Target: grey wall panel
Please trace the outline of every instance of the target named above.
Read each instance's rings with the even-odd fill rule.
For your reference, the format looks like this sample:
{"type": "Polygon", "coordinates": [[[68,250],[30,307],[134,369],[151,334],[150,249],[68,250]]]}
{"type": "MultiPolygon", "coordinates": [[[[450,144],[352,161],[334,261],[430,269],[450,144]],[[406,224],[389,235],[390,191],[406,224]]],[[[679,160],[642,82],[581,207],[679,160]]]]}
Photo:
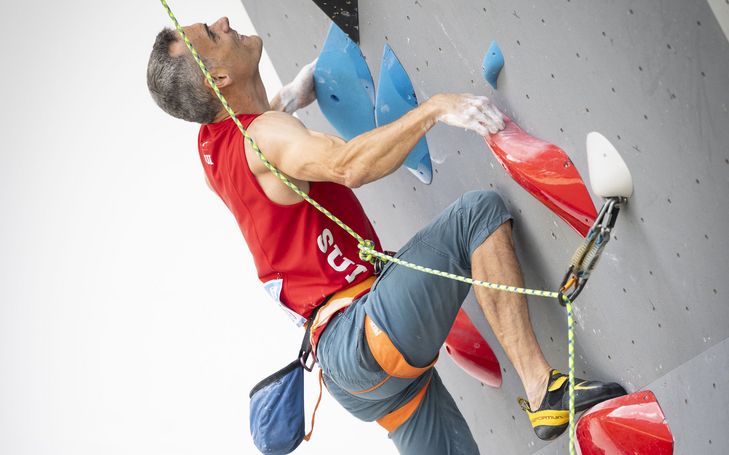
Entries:
{"type": "MultiPolygon", "coordinates": [[[[556,1],[543,2],[511,1],[394,2],[372,0],[359,2],[361,46],[376,80],[383,43],[389,42],[410,75],[420,100],[442,91],[469,92],[488,95],[530,133],[563,147],[587,181],[584,141],[588,131],[599,130],[618,147],[633,173],[637,191],[618,222],[615,238],[576,307],[578,374],[621,380],[632,392],[659,380],[729,336],[729,242],[726,237],[729,224],[729,43],[707,2],[674,0],[556,1]],[[492,39],[498,40],[507,61],[495,92],[481,78],[481,59],[492,39]]],[[[427,135],[434,162],[434,183],[425,187],[404,170],[357,191],[388,249],[395,249],[461,193],[470,189],[493,188],[502,193],[517,221],[515,235],[528,286],[552,289],[558,285],[569,257],[580,239],[574,232],[512,181],[492,156],[481,137],[439,125],[427,135]]],[[[546,445],[534,438],[514,398],[522,392],[516,377],[471,297],[465,306],[504,364],[504,387],[499,391],[480,386],[443,356],[438,368],[468,420],[484,453],[497,448],[508,453],[534,453],[546,445]]],[[[303,64],[316,57],[330,22],[312,1],[282,2],[242,0],[283,80],[289,80],[303,64]]],[[[566,368],[565,316],[553,301],[532,298],[531,315],[549,360],[557,367],[566,368]]],[[[333,132],[315,105],[299,114],[312,129],[333,132]]],[[[670,420],[678,439],[696,423],[678,412],[670,420]]],[[[716,407],[716,398],[698,394],[690,404],[698,409],[716,407]]],[[[693,438],[682,441],[684,453],[693,452],[693,438]]],[[[678,387],[688,387],[693,379],[686,375],[685,382],[668,382],[678,387]]],[[[544,450],[560,450],[563,439],[544,450]]],[[[717,437],[718,445],[728,450],[725,440],[717,437]]]]}

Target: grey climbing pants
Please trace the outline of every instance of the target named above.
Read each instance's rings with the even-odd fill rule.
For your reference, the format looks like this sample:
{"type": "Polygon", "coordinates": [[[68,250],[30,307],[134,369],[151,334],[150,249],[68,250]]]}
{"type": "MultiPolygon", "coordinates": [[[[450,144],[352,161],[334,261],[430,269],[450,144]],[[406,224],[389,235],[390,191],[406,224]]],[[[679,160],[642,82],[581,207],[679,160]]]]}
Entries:
{"type": "MultiPolygon", "coordinates": [[[[323,371],[325,384],[333,397],[353,415],[364,421],[377,421],[386,429],[401,454],[435,455],[454,454],[478,454],[478,448],[465,420],[432,366],[448,334],[462,303],[471,288],[468,284],[412,270],[389,263],[377,279],[370,292],[357,300],[343,312],[333,318],[322,335],[317,348],[318,361],[323,371]]],[[[463,195],[416,235],[397,253],[397,257],[418,264],[470,277],[472,253],[490,234],[511,217],[500,197],[495,192],[475,191],[463,195]]]]}

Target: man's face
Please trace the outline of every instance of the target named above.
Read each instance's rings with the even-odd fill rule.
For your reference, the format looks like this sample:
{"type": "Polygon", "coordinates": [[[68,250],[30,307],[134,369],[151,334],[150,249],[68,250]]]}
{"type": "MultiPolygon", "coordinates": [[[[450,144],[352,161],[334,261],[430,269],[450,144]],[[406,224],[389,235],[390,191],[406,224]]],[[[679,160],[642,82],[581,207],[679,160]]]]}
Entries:
{"type": "MultiPolygon", "coordinates": [[[[194,47],[207,63],[211,72],[219,86],[227,86],[233,83],[245,82],[257,72],[262,50],[262,40],[257,36],[249,36],[241,35],[230,26],[227,17],[222,17],[212,24],[197,23],[183,28],[194,47]]],[[[178,40],[171,49],[171,55],[181,55],[185,52],[189,52],[182,40],[178,40]]]]}

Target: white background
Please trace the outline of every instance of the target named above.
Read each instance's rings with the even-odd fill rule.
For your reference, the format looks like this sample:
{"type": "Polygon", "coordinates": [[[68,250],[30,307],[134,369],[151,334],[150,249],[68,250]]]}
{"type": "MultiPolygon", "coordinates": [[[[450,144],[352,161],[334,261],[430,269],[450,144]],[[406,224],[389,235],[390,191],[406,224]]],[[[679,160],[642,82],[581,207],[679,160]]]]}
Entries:
{"type": "MultiPolygon", "coordinates": [[[[2,2],[0,13],[0,43],[2,47],[0,208],[0,454],[226,454],[255,453],[248,431],[248,391],[260,379],[291,361],[302,335],[262,291],[238,227],[223,203],[206,188],[196,149],[197,126],[168,117],[154,105],[146,90],[145,68],[155,34],[170,22],[158,2],[43,1],[39,2],[2,2]]],[[[345,413],[326,391],[313,441],[305,444],[296,453],[392,453],[394,449],[379,425],[362,423],[345,413]]],[[[182,23],[212,21],[225,14],[242,34],[254,33],[238,0],[172,1],[171,5],[182,23]]],[[[263,73],[271,97],[281,84],[266,58],[263,73]]],[[[309,403],[316,398],[315,376],[309,374],[307,388],[309,403]]]]}

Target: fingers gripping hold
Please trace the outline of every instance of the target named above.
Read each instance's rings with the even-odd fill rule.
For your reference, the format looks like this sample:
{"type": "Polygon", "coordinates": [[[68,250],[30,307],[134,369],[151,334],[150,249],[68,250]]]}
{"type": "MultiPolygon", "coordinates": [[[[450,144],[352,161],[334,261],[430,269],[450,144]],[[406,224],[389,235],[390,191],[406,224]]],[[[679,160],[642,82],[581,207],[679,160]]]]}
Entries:
{"type": "Polygon", "coordinates": [[[437,119],[446,124],[471,130],[483,136],[490,134],[494,134],[505,127],[503,117],[499,110],[491,104],[487,97],[468,94],[450,94],[446,95],[442,95],[443,101],[443,112],[437,119]]]}

